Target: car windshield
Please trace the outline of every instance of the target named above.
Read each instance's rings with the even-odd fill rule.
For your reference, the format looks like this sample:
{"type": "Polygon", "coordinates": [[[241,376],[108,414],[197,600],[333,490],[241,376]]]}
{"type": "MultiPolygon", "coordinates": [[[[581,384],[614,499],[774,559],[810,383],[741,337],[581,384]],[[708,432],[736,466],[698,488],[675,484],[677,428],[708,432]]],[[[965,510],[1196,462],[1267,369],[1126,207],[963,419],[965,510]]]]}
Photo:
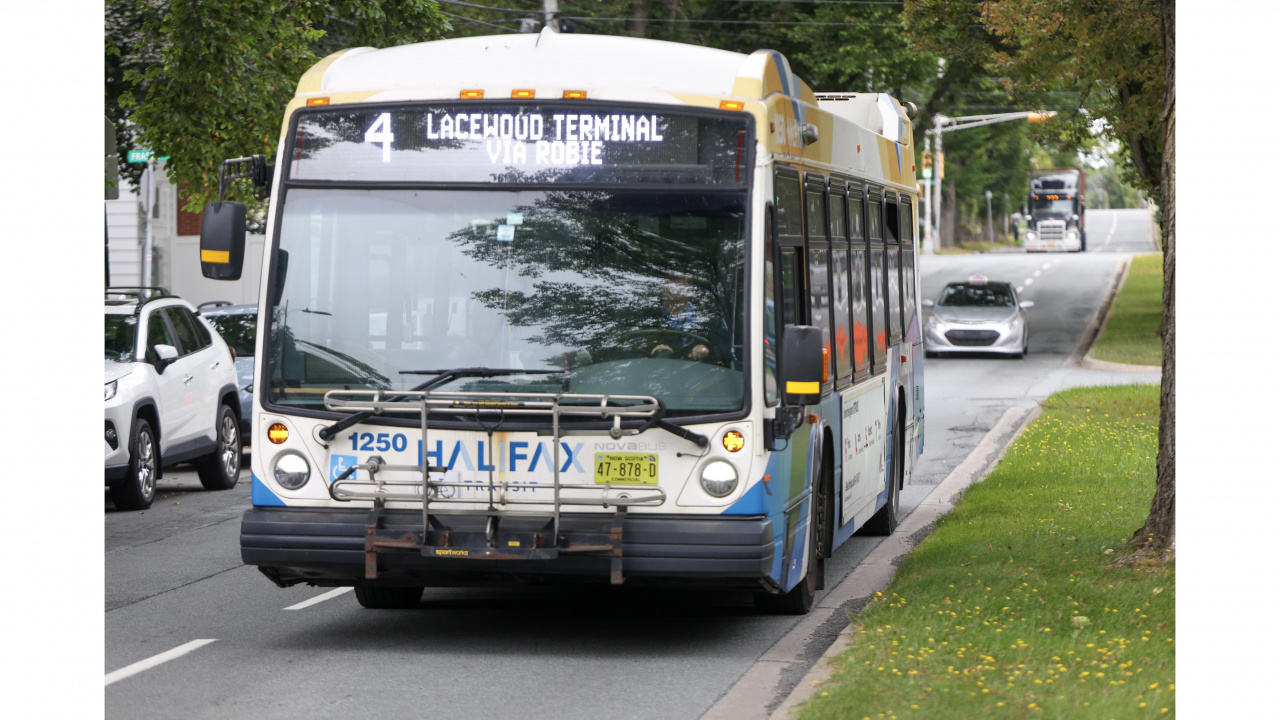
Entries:
{"type": "Polygon", "coordinates": [[[1015,303],[1012,292],[1007,284],[991,284],[979,285],[967,284],[953,284],[946,287],[938,304],[942,306],[955,307],[1013,307],[1015,303]]]}
{"type": "Polygon", "coordinates": [[[233,350],[237,357],[252,357],[255,352],[257,325],[257,314],[208,314],[203,317],[214,326],[224,340],[233,350]]]}
{"type": "Polygon", "coordinates": [[[428,379],[422,370],[451,368],[551,370],[559,373],[458,377],[436,389],[487,392],[555,392],[654,395],[678,415],[730,411],[743,407],[745,192],[290,189],[285,200],[275,269],[278,301],[270,311],[269,401],[283,405],[319,408],[328,389],[408,389],[428,379]]]}
{"type": "Polygon", "coordinates": [[[133,361],[136,345],[136,334],[137,318],[131,314],[106,314],[105,319],[105,359],[123,362],[133,361]]]}

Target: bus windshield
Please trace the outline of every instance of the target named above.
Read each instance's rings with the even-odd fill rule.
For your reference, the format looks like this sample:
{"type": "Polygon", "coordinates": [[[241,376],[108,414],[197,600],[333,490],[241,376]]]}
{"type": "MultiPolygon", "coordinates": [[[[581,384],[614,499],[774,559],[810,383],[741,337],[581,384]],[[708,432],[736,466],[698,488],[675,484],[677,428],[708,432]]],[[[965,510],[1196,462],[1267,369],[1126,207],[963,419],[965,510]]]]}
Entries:
{"type": "Polygon", "coordinates": [[[319,409],[329,389],[409,389],[431,378],[423,371],[466,368],[517,369],[551,372],[455,379],[432,389],[489,392],[556,392],[654,395],[676,414],[695,415],[743,408],[745,192],[582,190],[495,190],[289,189],[284,193],[269,341],[269,403],[319,409]]]}

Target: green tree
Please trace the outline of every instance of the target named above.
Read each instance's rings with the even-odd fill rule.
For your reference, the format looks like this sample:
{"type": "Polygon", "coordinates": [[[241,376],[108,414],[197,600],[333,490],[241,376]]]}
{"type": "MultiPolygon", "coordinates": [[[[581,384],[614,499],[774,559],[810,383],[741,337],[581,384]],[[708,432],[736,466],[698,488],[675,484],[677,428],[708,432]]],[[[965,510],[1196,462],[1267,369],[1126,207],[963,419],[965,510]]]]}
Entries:
{"type": "Polygon", "coordinates": [[[272,153],[278,142],[284,107],[292,96],[301,75],[324,55],[342,46],[388,46],[441,38],[448,25],[433,0],[244,0],[234,3],[204,3],[191,0],[111,0],[107,3],[108,115],[114,101],[119,119],[130,122],[122,151],[135,144],[152,149],[159,156],[170,156],[166,170],[175,180],[187,182],[187,209],[194,210],[217,194],[219,167],[225,158],[272,153]]]}
{"type": "Polygon", "coordinates": [[[1157,484],[1148,519],[1130,541],[1136,552],[1125,559],[1132,560],[1151,553],[1171,554],[1175,544],[1174,408],[1175,370],[1174,258],[1175,176],[1173,133],[1176,125],[1174,77],[1175,53],[1175,0],[1061,0],[1051,3],[1040,0],[994,0],[963,4],[948,0],[908,0],[904,11],[912,36],[920,45],[943,55],[982,65],[1003,78],[1002,83],[1014,98],[1033,106],[1064,90],[1079,92],[1084,113],[1061,114],[1053,130],[1060,145],[1082,147],[1088,143],[1096,120],[1105,120],[1104,138],[1120,141],[1122,178],[1151,196],[1162,208],[1162,246],[1164,258],[1163,354],[1157,484]]]}

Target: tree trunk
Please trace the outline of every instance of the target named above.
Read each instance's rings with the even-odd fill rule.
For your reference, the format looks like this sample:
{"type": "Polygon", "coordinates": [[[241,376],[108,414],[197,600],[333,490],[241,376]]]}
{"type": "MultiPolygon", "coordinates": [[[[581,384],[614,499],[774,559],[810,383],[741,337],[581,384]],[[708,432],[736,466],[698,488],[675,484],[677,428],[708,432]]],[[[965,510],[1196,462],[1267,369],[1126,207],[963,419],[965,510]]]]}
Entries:
{"type": "Polygon", "coordinates": [[[647,19],[649,8],[649,0],[638,0],[632,3],[632,17],[628,31],[631,36],[641,38],[645,37],[647,26],[647,19]]]}
{"type": "Polygon", "coordinates": [[[1156,488],[1147,520],[1129,541],[1137,552],[1127,557],[1131,560],[1143,555],[1172,557],[1175,546],[1175,208],[1175,117],[1176,97],[1174,75],[1175,51],[1175,0],[1161,0],[1161,16],[1164,45],[1166,95],[1161,115],[1162,124],[1161,203],[1163,214],[1161,226],[1163,258],[1162,369],[1160,397],[1161,405],[1158,441],[1156,488]]]}

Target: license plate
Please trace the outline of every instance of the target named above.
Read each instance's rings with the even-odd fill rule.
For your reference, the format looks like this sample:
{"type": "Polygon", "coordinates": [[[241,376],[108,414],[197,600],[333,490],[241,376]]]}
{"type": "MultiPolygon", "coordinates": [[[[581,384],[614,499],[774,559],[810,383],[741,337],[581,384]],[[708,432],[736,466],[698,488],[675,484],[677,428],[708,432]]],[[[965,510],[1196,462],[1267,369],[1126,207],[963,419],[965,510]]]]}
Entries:
{"type": "Polygon", "coordinates": [[[643,485],[658,485],[658,455],[642,453],[595,453],[595,484],[643,485]]]}

